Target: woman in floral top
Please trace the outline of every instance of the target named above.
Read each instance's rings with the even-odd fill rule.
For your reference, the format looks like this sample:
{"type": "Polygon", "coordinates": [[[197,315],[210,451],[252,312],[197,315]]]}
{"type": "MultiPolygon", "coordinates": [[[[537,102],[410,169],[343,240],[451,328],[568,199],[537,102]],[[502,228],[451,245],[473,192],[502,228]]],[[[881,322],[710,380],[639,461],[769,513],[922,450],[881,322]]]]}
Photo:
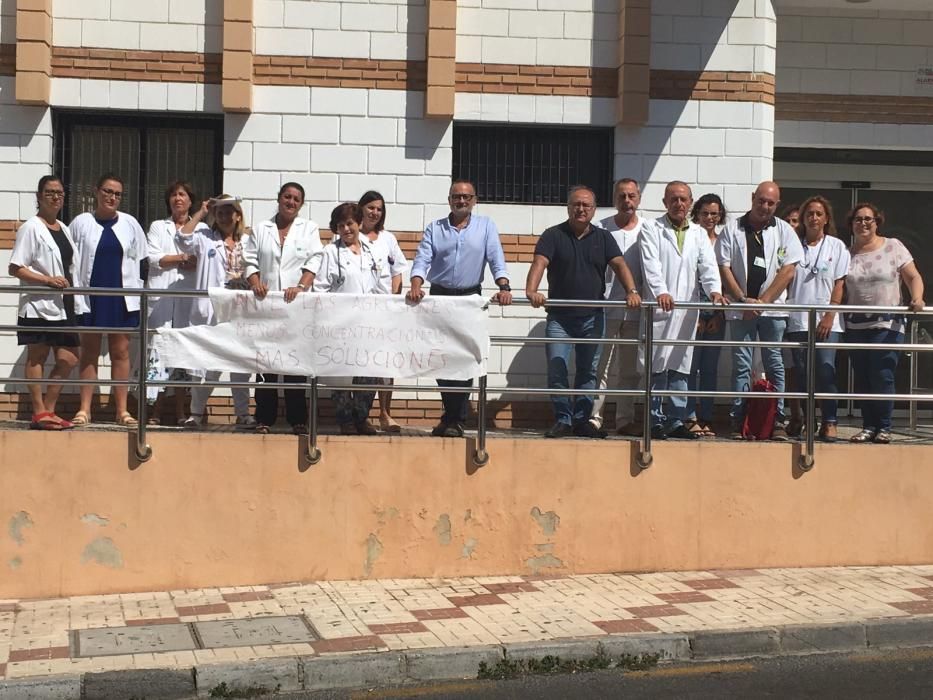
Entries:
{"type": "MultiPolygon", "coordinates": [[[[884,214],[872,203],[859,203],[849,215],[848,224],[852,233],[851,262],[846,282],[847,304],[859,306],[899,306],[903,304],[901,289],[903,283],[909,290],[909,311],[923,310],[924,284],[910,253],[899,240],[881,236],[878,231],[884,226],[884,214]]],[[[895,350],[851,350],[856,393],[895,394],[895,373],[900,353],[895,350]]],[[[854,343],[898,344],[904,342],[906,319],[903,314],[879,313],[847,313],[845,317],[846,341],[854,343]]],[[[856,443],[890,443],[891,420],[894,403],[890,400],[861,401],[862,429],[849,440],[856,443]]]]}

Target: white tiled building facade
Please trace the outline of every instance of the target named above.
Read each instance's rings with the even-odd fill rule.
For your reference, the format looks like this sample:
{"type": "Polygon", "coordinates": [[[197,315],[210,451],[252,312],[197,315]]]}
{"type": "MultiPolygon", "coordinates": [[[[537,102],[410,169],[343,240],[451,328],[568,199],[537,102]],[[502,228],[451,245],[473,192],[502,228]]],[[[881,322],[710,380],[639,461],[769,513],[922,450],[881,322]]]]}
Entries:
{"type": "MultiPolygon", "coordinates": [[[[933,169],[925,159],[892,164],[887,158],[853,167],[843,162],[801,162],[776,158],[785,148],[928,152],[933,148],[933,8],[927,0],[595,0],[385,0],[365,2],[314,0],[150,0],[0,0],[0,164],[0,269],[5,275],[14,226],[34,212],[36,180],[56,166],[53,116],[60,110],[115,114],[215,115],[223,120],[222,190],[243,197],[248,222],[272,216],[278,187],[289,179],[301,182],[309,193],[304,214],[326,226],[332,206],[375,188],[387,197],[389,229],[415,233],[447,211],[445,196],[452,176],[454,131],[461,123],[498,123],[549,126],[596,126],[614,130],[613,178],[634,177],[642,183],[644,215],[658,215],[665,183],[676,178],[692,183],[694,194],[719,193],[730,211],[742,213],[757,182],[775,177],[788,188],[839,187],[841,181],[871,181],[873,188],[933,190],[933,169]]],[[[479,203],[477,211],[495,218],[502,234],[531,237],[566,217],[558,204],[479,203]]],[[[489,385],[545,386],[541,349],[493,349],[489,385]]],[[[525,307],[502,312],[493,306],[492,334],[515,335],[531,332],[544,316],[525,307]]],[[[22,375],[22,353],[9,334],[0,336],[0,375],[22,375]]],[[[514,288],[522,288],[530,251],[510,238],[506,247],[514,288]]],[[[15,296],[0,297],[0,322],[15,323],[15,296]]]]}

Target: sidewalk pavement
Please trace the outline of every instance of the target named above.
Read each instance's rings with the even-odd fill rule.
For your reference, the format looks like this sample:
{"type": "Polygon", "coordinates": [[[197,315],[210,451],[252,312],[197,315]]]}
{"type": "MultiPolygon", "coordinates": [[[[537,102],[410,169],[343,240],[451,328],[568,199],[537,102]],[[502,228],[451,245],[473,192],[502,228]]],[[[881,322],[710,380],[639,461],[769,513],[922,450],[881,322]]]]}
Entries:
{"type": "Polygon", "coordinates": [[[208,695],[219,686],[287,691],[475,677],[480,662],[551,655],[579,659],[595,655],[599,643],[609,654],[659,654],[664,661],[905,646],[933,645],[933,565],[909,566],[703,571],[631,574],[507,576],[446,579],[335,581],[77,597],[47,600],[0,600],[0,698],[183,698],[208,695]]]}

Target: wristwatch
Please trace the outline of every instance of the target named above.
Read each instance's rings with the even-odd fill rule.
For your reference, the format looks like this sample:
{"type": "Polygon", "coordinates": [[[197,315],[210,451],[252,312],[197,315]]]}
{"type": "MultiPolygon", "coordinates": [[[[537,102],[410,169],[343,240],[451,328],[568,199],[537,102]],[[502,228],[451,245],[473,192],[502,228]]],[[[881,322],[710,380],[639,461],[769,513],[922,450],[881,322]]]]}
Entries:
{"type": "Polygon", "coordinates": [[[639,294],[638,290],[637,288],[633,288],[628,291],[629,294],[639,294]]]}
{"type": "Polygon", "coordinates": [[[503,292],[510,292],[513,290],[512,289],[509,284],[499,285],[499,290],[503,292]]]}
{"type": "Polygon", "coordinates": [[[308,287],[305,285],[299,282],[296,286],[303,291],[307,291],[308,287]]]}

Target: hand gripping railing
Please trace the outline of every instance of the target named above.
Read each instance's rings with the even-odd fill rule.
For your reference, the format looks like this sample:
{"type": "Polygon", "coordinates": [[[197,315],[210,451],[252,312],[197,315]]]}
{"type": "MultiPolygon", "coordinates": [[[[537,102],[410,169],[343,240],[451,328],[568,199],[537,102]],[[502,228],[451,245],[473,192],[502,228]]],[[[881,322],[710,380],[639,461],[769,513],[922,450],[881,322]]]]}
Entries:
{"type": "MultiPolygon", "coordinates": [[[[642,305],[645,318],[643,340],[613,338],[573,339],[532,336],[491,336],[491,345],[527,345],[557,343],[642,346],[646,358],[652,358],[656,345],[677,345],[733,347],[805,348],[807,353],[807,392],[678,391],[652,389],[650,371],[644,371],[644,386],[640,389],[595,389],[590,393],[611,396],[639,396],[644,398],[644,427],[636,463],[643,470],[653,463],[651,444],[651,402],[654,397],[743,397],[747,399],[792,398],[805,400],[807,408],[806,438],[797,464],[803,472],[812,469],[815,461],[815,408],[817,400],[846,398],[860,400],[905,400],[911,405],[911,425],[915,425],[917,401],[933,401],[933,395],[912,393],[916,383],[914,368],[910,394],[816,393],[816,350],[820,348],[885,350],[890,349],[912,353],[933,351],[933,345],[918,343],[915,331],[909,344],[865,344],[816,342],[816,313],[827,311],[838,313],[896,313],[914,316],[933,315],[933,307],[912,313],[903,307],[884,307],[821,305],[781,305],[781,311],[803,311],[809,315],[807,342],[762,342],[674,340],[654,337],[654,317],[657,304],[650,302],[642,305]]],[[[149,382],[146,371],[149,353],[148,302],[151,297],[208,297],[207,291],[104,288],[74,288],[54,291],[47,287],[9,285],[0,287],[0,294],[41,294],[60,293],[102,296],[139,296],[141,311],[139,328],[55,327],[58,332],[91,333],[119,332],[138,337],[138,380],[30,379],[8,376],[4,380],[44,385],[136,386],[138,391],[138,424],[136,430],[135,456],[142,463],[152,458],[152,448],[147,442],[147,387],[188,387],[191,382],[172,380],[149,382]]],[[[487,448],[487,400],[489,389],[486,375],[478,377],[478,387],[443,386],[443,392],[477,394],[477,434],[472,459],[475,466],[486,466],[490,458],[487,448]]],[[[287,389],[309,389],[309,422],[305,458],[309,464],[317,464],[323,456],[318,441],[319,385],[316,377],[307,383],[288,383],[287,389]]],[[[746,311],[775,311],[775,304],[735,304],[728,307],[693,302],[676,304],[677,309],[728,309],[746,311]]],[[[547,307],[625,308],[624,302],[605,301],[547,300],[547,307]]],[[[579,390],[504,386],[490,388],[528,395],[577,395],[579,390]]],[[[202,381],[199,386],[229,388],[256,388],[256,382],[202,381]]],[[[327,389],[380,391],[385,385],[348,384],[341,385],[328,383],[327,389]]],[[[394,384],[391,390],[401,392],[424,392],[427,386],[394,384]]],[[[0,325],[0,333],[23,329],[15,325],[0,325]]],[[[514,305],[530,305],[526,299],[515,299],[514,305]]]]}

